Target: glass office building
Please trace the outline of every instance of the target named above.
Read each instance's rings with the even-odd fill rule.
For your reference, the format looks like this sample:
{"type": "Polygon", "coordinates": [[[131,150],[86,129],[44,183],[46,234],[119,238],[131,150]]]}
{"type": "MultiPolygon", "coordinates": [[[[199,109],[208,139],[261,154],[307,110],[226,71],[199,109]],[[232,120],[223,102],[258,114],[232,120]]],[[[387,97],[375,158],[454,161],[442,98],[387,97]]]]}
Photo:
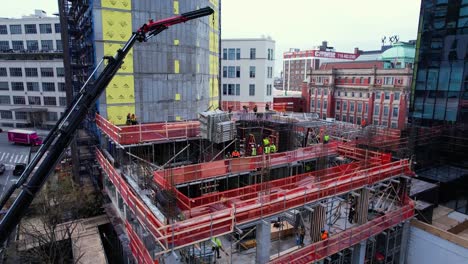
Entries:
{"type": "Polygon", "coordinates": [[[410,118],[415,124],[426,125],[449,123],[467,123],[468,117],[468,64],[466,60],[467,56],[468,34],[468,0],[422,0],[416,51],[416,61],[412,91],[411,109],[410,118]]]}

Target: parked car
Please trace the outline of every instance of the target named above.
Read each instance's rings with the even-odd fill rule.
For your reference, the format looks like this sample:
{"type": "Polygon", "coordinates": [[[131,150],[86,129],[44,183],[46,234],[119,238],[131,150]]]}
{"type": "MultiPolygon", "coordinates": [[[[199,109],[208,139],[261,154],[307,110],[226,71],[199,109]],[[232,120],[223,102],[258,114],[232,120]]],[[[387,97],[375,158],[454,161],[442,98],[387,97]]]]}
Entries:
{"type": "Polygon", "coordinates": [[[0,175],[2,175],[5,171],[6,168],[4,164],[2,164],[4,163],[0,164],[0,175]]]}
{"type": "Polygon", "coordinates": [[[26,164],[24,163],[17,163],[15,166],[14,170],[13,171],[13,175],[16,176],[20,176],[24,171],[26,167],[26,164]]]}

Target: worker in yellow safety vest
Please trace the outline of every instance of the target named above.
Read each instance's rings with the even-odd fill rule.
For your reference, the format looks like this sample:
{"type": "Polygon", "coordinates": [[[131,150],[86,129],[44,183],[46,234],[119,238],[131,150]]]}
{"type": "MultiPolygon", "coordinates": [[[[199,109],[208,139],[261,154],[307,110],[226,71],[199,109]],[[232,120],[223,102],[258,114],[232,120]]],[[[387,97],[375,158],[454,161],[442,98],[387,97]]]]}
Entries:
{"type": "Polygon", "coordinates": [[[270,154],[270,146],[268,145],[264,147],[264,153],[266,154],[270,154]]]}
{"type": "Polygon", "coordinates": [[[276,147],[274,143],[272,143],[271,145],[270,143],[269,149],[270,147],[270,152],[273,153],[275,153],[277,151],[276,147]]]}
{"type": "Polygon", "coordinates": [[[257,150],[255,144],[251,145],[251,154],[252,156],[256,156],[257,154],[257,150]]]}
{"type": "Polygon", "coordinates": [[[221,240],[217,237],[215,237],[211,239],[212,245],[213,243],[212,249],[217,259],[221,258],[220,254],[220,250],[222,250],[228,257],[228,253],[224,250],[221,240]]]}
{"type": "Polygon", "coordinates": [[[269,137],[265,137],[263,140],[263,142],[264,146],[268,146],[270,143],[269,139],[267,138],[269,137]]]}

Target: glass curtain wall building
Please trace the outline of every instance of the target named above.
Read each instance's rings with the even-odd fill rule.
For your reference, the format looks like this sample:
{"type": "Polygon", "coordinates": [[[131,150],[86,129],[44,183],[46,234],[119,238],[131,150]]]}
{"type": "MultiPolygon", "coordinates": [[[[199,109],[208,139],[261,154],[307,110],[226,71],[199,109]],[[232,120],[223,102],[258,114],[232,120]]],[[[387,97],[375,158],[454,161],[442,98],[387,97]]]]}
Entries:
{"type": "Polygon", "coordinates": [[[416,51],[416,62],[412,92],[411,110],[410,117],[415,124],[428,125],[451,123],[467,123],[468,117],[468,64],[466,60],[467,56],[468,34],[468,0],[422,0],[416,51]]]}

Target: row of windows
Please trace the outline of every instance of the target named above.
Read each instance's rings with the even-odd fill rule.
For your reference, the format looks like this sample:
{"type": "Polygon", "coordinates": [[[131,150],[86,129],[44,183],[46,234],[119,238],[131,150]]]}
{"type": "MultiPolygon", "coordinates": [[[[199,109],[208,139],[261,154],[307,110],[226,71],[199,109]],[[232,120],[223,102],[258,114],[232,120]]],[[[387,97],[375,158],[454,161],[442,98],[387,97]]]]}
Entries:
{"type": "MultiPolygon", "coordinates": [[[[39,41],[37,40],[26,40],[26,49],[25,46],[25,42],[21,40],[12,40],[10,46],[10,41],[0,41],[0,51],[5,51],[13,49],[14,50],[21,51],[25,50],[30,51],[39,51],[39,41]]],[[[45,51],[50,51],[54,50],[54,41],[52,40],[41,40],[40,42],[41,46],[40,50],[45,51]]],[[[62,41],[57,39],[55,44],[56,46],[55,50],[59,51],[63,51],[62,41]]]]}
{"type": "MultiPolygon", "coordinates": [[[[39,77],[39,71],[41,77],[55,77],[54,72],[54,68],[50,67],[35,68],[25,67],[24,70],[24,76],[29,77],[39,77]]],[[[8,68],[8,70],[4,67],[0,67],[0,77],[6,77],[8,76],[8,72],[9,70],[9,76],[12,77],[23,77],[23,68],[21,67],[12,67],[8,68]]],[[[57,77],[63,77],[65,76],[64,69],[63,67],[57,67],[56,69],[56,73],[57,77]]]]}
{"type": "MultiPolygon", "coordinates": [[[[337,96],[340,97],[342,96],[347,97],[352,97],[361,98],[366,97],[364,98],[369,98],[370,94],[368,93],[358,92],[338,91],[337,92],[337,96]]],[[[380,100],[383,96],[384,100],[390,100],[390,97],[391,93],[387,91],[385,92],[376,91],[375,94],[375,98],[380,100]]],[[[323,92],[323,96],[327,96],[328,94],[328,89],[317,89],[317,95],[320,96],[323,92]]],[[[399,92],[393,92],[394,98],[392,99],[396,101],[400,100],[400,97],[401,93],[399,92]]]]}
{"type": "MultiPolygon", "coordinates": [[[[57,106],[57,99],[56,97],[50,97],[46,96],[42,97],[43,99],[43,103],[41,103],[41,97],[39,96],[13,96],[13,105],[26,105],[26,100],[28,103],[28,105],[36,105],[53,106],[57,106]]],[[[5,105],[11,105],[11,99],[9,95],[0,95],[0,104],[5,105]]],[[[58,106],[66,106],[66,97],[59,97],[59,104],[58,106]]]]}
{"type": "MultiPolygon", "coordinates": [[[[362,114],[363,108],[364,105],[364,113],[368,114],[368,104],[366,103],[364,104],[360,102],[356,104],[353,102],[349,102],[349,108],[350,112],[354,112],[356,109],[355,110],[355,105],[357,105],[357,112],[362,114]]],[[[342,110],[344,111],[348,111],[348,102],[346,101],[340,102],[342,101],[337,101],[336,104],[336,110],[338,111],[342,110]]]]}
{"type": "MultiPolygon", "coordinates": [[[[223,84],[223,95],[227,95],[240,96],[240,84],[223,84]]],[[[255,96],[255,84],[250,84],[249,87],[249,96],[255,96]]],[[[271,95],[272,87],[272,85],[267,85],[267,95],[271,95]]]]}
{"type": "MultiPolygon", "coordinates": [[[[0,118],[3,120],[13,120],[13,112],[11,111],[4,110],[0,110],[0,118]]],[[[58,121],[58,113],[56,112],[47,112],[46,115],[46,121],[58,121]]],[[[15,113],[15,120],[27,120],[27,114],[26,112],[22,112],[18,111],[16,112],[15,113]]],[[[59,113],[62,114],[64,113],[59,113]]]]}
{"type": "Polygon", "coordinates": [[[382,111],[383,116],[389,116],[390,112],[390,108],[392,111],[391,115],[395,118],[398,117],[399,108],[396,106],[390,107],[392,106],[384,105],[382,110],[380,105],[375,105],[374,108],[374,116],[378,116],[381,112],[382,111]]]}
{"type": "MultiPolygon", "coordinates": [[[[39,83],[40,82],[26,82],[26,87],[27,91],[35,91],[40,92],[38,91],[47,92],[56,92],[56,84],[53,82],[41,82],[42,90],[40,90],[39,83]]],[[[11,91],[25,91],[25,86],[24,82],[11,82],[11,91]]],[[[8,91],[10,90],[10,86],[9,82],[0,81],[0,91],[8,91]]],[[[59,82],[60,83],[57,83],[59,93],[60,92],[65,92],[65,83],[61,82],[59,82]]]]}
{"type": "MultiPolygon", "coordinates": [[[[37,34],[38,32],[41,34],[49,34],[53,33],[52,30],[52,24],[24,24],[24,33],[27,34],[37,34]],[[39,27],[39,31],[37,30],[39,27]]],[[[9,25],[9,28],[10,34],[23,34],[23,29],[22,25],[18,24],[11,24],[13,25],[9,25]]],[[[7,35],[8,33],[8,29],[7,25],[0,25],[0,35],[7,35]]],[[[59,33],[61,32],[61,28],[59,23],[55,23],[54,25],[55,33],[59,33]]]]}
{"type": "MultiPolygon", "coordinates": [[[[239,48],[223,48],[223,60],[240,60],[241,58],[241,49],[239,48]]],[[[274,60],[274,53],[273,49],[267,49],[267,59],[270,60],[274,60]]],[[[256,48],[250,48],[249,58],[252,59],[250,60],[256,59],[256,48]]]]}

